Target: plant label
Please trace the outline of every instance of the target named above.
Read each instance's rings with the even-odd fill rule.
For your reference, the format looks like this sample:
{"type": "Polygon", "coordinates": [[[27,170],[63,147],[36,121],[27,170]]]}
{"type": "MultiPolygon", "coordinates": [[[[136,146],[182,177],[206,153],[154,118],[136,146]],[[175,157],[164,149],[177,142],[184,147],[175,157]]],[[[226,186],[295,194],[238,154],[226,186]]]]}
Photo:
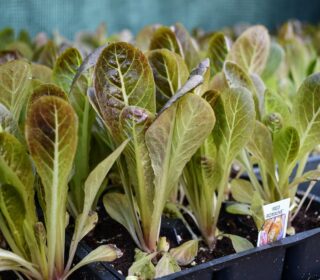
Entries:
{"type": "Polygon", "coordinates": [[[258,247],[280,240],[286,236],[287,225],[289,212],[290,203],[290,199],[288,198],[283,200],[279,201],[263,206],[264,218],[264,223],[261,230],[259,231],[257,247],[258,247]]]}

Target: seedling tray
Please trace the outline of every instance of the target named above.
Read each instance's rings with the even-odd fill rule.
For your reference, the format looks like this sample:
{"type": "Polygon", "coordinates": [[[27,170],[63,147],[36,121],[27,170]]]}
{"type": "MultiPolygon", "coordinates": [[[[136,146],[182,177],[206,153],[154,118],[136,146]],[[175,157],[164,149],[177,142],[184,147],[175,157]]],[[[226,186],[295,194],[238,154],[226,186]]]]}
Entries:
{"type": "MultiPolygon", "coordinates": [[[[202,280],[237,280],[241,279],[252,280],[269,280],[286,279],[290,280],[313,279],[320,279],[320,252],[319,248],[320,240],[320,228],[309,230],[259,248],[254,248],[247,251],[222,257],[173,274],[159,279],[164,280],[178,279],[191,280],[201,279],[202,280]]],[[[104,263],[91,265],[86,268],[91,278],[86,279],[124,279],[126,278],[108,264],[104,263]]],[[[167,222],[163,225],[166,231],[172,231],[172,234],[182,229],[175,220],[173,225],[167,222]]],[[[82,243],[78,252],[78,257],[84,257],[91,249],[86,245],[82,243]]],[[[320,199],[317,197],[313,197],[313,203],[318,204],[320,210],[320,199]]]]}

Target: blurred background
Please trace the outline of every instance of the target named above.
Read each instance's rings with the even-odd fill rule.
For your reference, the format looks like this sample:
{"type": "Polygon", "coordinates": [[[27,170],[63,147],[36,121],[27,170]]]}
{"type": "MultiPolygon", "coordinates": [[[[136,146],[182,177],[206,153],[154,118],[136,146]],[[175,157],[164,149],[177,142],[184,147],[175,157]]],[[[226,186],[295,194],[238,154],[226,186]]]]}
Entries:
{"type": "Polygon", "coordinates": [[[261,23],[273,29],[285,21],[294,18],[315,23],[320,22],[320,0],[0,0],[1,15],[0,20],[0,28],[10,26],[17,30],[24,28],[30,31],[32,35],[42,31],[50,33],[54,30],[58,30],[63,35],[72,38],[78,30],[93,30],[102,22],[106,22],[108,34],[125,29],[131,29],[135,34],[143,25],[158,23],[169,25],[179,21],[189,29],[200,27],[206,30],[210,30],[232,25],[236,23],[261,23]]]}

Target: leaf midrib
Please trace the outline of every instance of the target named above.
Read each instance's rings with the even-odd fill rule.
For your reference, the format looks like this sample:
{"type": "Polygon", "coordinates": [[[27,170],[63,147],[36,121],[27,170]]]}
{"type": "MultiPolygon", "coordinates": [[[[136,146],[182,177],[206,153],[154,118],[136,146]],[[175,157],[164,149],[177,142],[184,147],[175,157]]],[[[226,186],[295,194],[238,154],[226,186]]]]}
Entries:
{"type": "Polygon", "coordinates": [[[50,228],[48,244],[49,245],[48,250],[49,250],[48,254],[48,259],[50,270],[51,270],[50,275],[52,275],[53,271],[55,256],[56,246],[57,226],[58,222],[56,212],[57,214],[57,202],[59,198],[58,188],[59,180],[59,126],[58,122],[57,109],[56,105],[54,105],[55,130],[54,154],[53,169],[53,174],[52,187],[51,191],[47,190],[51,196],[50,215],[49,220],[50,224],[50,228]],[[57,194],[57,197],[54,195],[57,194]],[[49,249],[51,246],[51,250],[49,249]]]}

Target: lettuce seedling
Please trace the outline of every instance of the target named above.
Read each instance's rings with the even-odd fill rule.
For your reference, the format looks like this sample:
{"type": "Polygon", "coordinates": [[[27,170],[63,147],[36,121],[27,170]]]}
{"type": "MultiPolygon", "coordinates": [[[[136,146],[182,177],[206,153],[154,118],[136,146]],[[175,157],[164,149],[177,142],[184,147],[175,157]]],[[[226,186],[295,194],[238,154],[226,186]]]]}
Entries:
{"type": "MultiPolygon", "coordinates": [[[[320,105],[319,101],[319,74],[312,75],[304,80],[297,92],[290,95],[290,102],[286,101],[289,97],[281,98],[280,94],[267,90],[262,80],[257,74],[276,69],[268,59],[274,60],[273,56],[280,56],[273,53],[277,47],[270,47],[269,54],[264,49],[263,44],[268,44],[268,39],[260,40],[261,47],[255,46],[259,54],[264,54],[264,59],[256,56],[248,56],[249,51],[241,53],[240,49],[246,46],[242,37],[250,33],[250,28],[236,41],[231,50],[239,47],[238,51],[234,50],[235,56],[228,55],[228,58],[234,61],[226,61],[223,70],[228,87],[235,88],[241,85],[251,91],[256,105],[257,118],[253,134],[245,149],[239,154],[238,159],[249,175],[250,182],[239,179],[234,180],[231,185],[231,192],[234,198],[240,202],[247,203],[252,206],[248,207],[235,204],[228,207],[228,211],[237,213],[252,214],[259,228],[263,220],[261,208],[263,204],[290,197],[293,204],[298,184],[304,181],[316,179],[319,175],[319,171],[310,171],[304,175],[304,167],[310,153],[319,142],[318,122],[320,105]],[[257,179],[253,168],[254,164],[258,164],[261,177],[261,182],[257,179]],[[255,60],[264,62],[264,67],[254,62],[255,60]],[[244,61],[250,61],[252,67],[248,66],[244,61]],[[297,171],[293,174],[293,170],[298,165],[297,171]]],[[[263,38],[261,30],[259,38],[263,38]]]]}
{"type": "MultiPolygon", "coordinates": [[[[320,137],[319,130],[319,119],[320,105],[319,101],[320,87],[320,73],[312,75],[304,80],[293,100],[293,104],[292,109],[286,108],[289,113],[290,119],[283,119],[280,111],[267,115],[264,119],[264,123],[256,121],[254,133],[246,148],[239,158],[248,173],[251,183],[238,179],[233,182],[231,190],[234,198],[239,201],[244,203],[255,204],[254,208],[265,203],[269,203],[289,197],[293,205],[298,185],[303,182],[313,180],[317,180],[320,175],[319,171],[315,170],[304,172],[305,165],[309,155],[319,142],[320,137]],[[254,163],[258,164],[261,177],[261,181],[258,180],[254,172],[253,165],[254,163]]],[[[256,222],[259,227],[261,224],[261,217],[256,217],[256,222]]],[[[237,206],[233,205],[228,211],[237,211],[237,206]]]]}
{"type": "Polygon", "coordinates": [[[90,92],[91,101],[104,122],[115,143],[120,143],[127,138],[131,139],[118,163],[118,167],[125,193],[107,193],[104,198],[105,207],[110,216],[126,227],[138,247],[146,252],[156,252],[162,213],[169,195],[178,182],[184,167],[213,128],[214,120],[213,110],[207,102],[200,97],[189,92],[202,82],[203,77],[196,71],[191,74],[190,78],[156,115],[156,104],[155,85],[152,70],[146,57],[141,51],[126,43],[113,43],[103,50],[95,66],[94,81],[94,91],[90,92]]]}
{"type": "MultiPolygon", "coordinates": [[[[215,90],[210,90],[210,69],[203,69],[204,83],[193,91],[196,95],[201,96],[209,102],[215,112],[220,112],[217,116],[217,124],[213,131],[187,165],[183,173],[183,179],[179,183],[184,186],[184,190],[192,211],[194,219],[209,247],[213,250],[219,233],[216,226],[225,191],[227,189],[231,165],[238,152],[244,147],[249,138],[254,126],[255,110],[250,92],[243,88],[238,88],[234,90],[225,90],[221,93],[215,90]],[[222,130],[232,145],[223,147],[225,141],[218,140],[222,130]],[[228,160],[224,159],[223,153],[231,154],[228,160]],[[240,135],[245,135],[245,139],[235,139],[240,135]],[[235,123],[231,119],[240,120],[241,124],[235,123]],[[231,125],[227,126],[228,121],[231,125]]],[[[174,36],[172,29],[162,27],[155,31],[150,45],[153,50],[147,53],[154,74],[157,96],[157,104],[160,108],[188,78],[188,68],[178,48],[171,48],[175,45],[180,46],[178,38],[174,36]]],[[[228,46],[227,41],[223,34],[217,33],[209,40],[207,53],[210,59],[211,73],[218,74],[222,69],[223,63],[228,53],[228,46]]],[[[237,249],[240,242],[245,243],[247,248],[252,246],[247,240],[243,241],[240,237],[224,234],[230,238],[237,249]]],[[[176,205],[181,208],[185,207],[176,205]]]]}
{"type": "MultiPolygon", "coordinates": [[[[225,198],[225,191],[227,190],[232,163],[238,154],[245,146],[248,142],[253,132],[255,116],[254,102],[251,94],[247,89],[239,87],[225,90],[220,94],[217,92],[211,91],[204,93],[204,98],[208,98],[215,112],[216,118],[216,124],[213,131],[187,165],[183,174],[183,181],[184,189],[196,222],[208,247],[214,250],[219,233],[217,229],[217,224],[222,203],[225,198]]],[[[227,235],[235,244],[241,237],[235,238],[231,235],[227,235]]]]}
{"type": "Polygon", "coordinates": [[[78,130],[78,144],[74,164],[74,172],[70,182],[69,207],[72,215],[75,216],[82,212],[84,200],[84,183],[90,171],[89,161],[90,147],[92,136],[92,130],[95,119],[95,113],[89,102],[86,93],[92,81],[92,71],[90,68],[85,71],[77,71],[83,63],[82,56],[76,48],[68,48],[60,55],[55,63],[52,74],[53,82],[63,89],[68,94],[70,102],[76,113],[79,121],[78,130]]]}
{"type": "Polygon", "coordinates": [[[16,125],[11,125],[15,120],[11,112],[1,107],[0,156],[0,228],[12,252],[0,248],[0,270],[12,270],[30,279],[65,279],[74,271],[82,266],[95,261],[110,261],[120,256],[121,252],[112,245],[105,245],[97,248],[72,268],[75,251],[80,240],[93,228],[97,221],[97,214],[91,211],[92,204],[105,177],[113,164],[124,148],[127,142],[122,143],[113,153],[99,164],[89,175],[84,185],[85,200],[82,212],[76,218],[75,229],[66,266],[65,262],[65,228],[68,223],[66,211],[68,188],[68,183],[77,147],[78,137],[78,119],[62,90],[52,85],[43,85],[34,91],[30,98],[25,126],[25,133],[27,148],[11,133],[15,133],[16,125]],[[37,217],[34,198],[36,186],[42,211],[44,215],[43,221],[37,217]],[[33,164],[41,181],[37,184],[35,178],[33,164]]]}

